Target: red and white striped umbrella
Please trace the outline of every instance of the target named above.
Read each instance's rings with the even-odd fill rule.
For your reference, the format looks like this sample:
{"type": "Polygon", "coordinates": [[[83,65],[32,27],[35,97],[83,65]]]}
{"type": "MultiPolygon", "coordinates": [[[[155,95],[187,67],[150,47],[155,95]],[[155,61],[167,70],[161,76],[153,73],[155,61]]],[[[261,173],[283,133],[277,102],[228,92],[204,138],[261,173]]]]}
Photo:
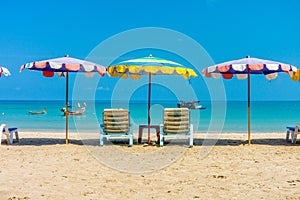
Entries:
{"type": "Polygon", "coordinates": [[[0,77],[1,77],[3,73],[4,75],[5,76],[10,76],[11,74],[7,68],[0,66],[0,77]]]}
{"type": "Polygon", "coordinates": [[[93,76],[95,72],[102,76],[104,76],[106,72],[106,68],[100,65],[84,60],[76,59],[77,58],[72,58],[67,55],[65,57],[46,60],[33,62],[28,63],[21,66],[20,71],[24,70],[25,69],[42,71],[44,76],[49,77],[55,76],[54,75],[55,71],[56,72],[58,76],[67,78],[66,79],[66,144],[68,144],[68,73],[70,72],[74,72],[78,73],[79,72],[84,73],[87,77],[91,77],[93,76]]]}
{"type": "Polygon", "coordinates": [[[251,58],[248,56],[242,59],[229,61],[211,66],[206,68],[202,70],[202,74],[208,78],[220,78],[221,75],[225,79],[232,79],[235,74],[236,78],[241,80],[248,78],[248,144],[250,144],[250,86],[250,74],[263,74],[268,80],[272,80],[278,77],[278,72],[285,72],[291,75],[298,70],[295,66],[274,61],[266,60],[255,58],[251,58]]]}

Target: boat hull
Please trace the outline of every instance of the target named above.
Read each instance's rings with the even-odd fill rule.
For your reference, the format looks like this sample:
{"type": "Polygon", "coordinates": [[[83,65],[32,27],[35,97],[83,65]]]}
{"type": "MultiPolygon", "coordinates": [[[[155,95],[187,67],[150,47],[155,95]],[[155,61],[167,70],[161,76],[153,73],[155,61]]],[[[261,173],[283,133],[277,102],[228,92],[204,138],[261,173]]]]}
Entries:
{"type": "MultiPolygon", "coordinates": [[[[82,115],[85,111],[85,107],[82,108],[77,110],[72,110],[68,111],[68,116],[75,116],[82,115]]],[[[65,109],[61,109],[61,110],[64,114],[65,117],[67,114],[65,109]]]]}
{"type": "Polygon", "coordinates": [[[29,111],[29,114],[32,115],[41,114],[45,114],[47,112],[43,110],[44,111],[36,111],[38,112],[34,111],[29,111]]]}
{"type": "Polygon", "coordinates": [[[182,102],[177,104],[178,108],[182,108],[197,109],[204,109],[206,108],[201,105],[195,104],[197,103],[189,102],[182,102]]]}

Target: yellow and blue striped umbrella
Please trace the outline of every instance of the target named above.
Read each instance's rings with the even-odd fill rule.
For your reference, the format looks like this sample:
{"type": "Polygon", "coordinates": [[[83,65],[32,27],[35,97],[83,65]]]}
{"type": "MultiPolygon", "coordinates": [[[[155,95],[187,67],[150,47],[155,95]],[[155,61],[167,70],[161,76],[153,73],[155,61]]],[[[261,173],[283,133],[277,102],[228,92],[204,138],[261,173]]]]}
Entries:
{"type": "Polygon", "coordinates": [[[151,90],[151,75],[173,75],[182,76],[188,80],[192,77],[197,77],[196,73],[193,69],[187,68],[180,64],[169,60],[167,60],[149,55],[151,56],[136,59],[132,59],[123,61],[113,65],[108,66],[107,71],[108,74],[113,77],[126,79],[129,77],[134,80],[139,80],[142,75],[148,75],[149,79],[148,90],[148,145],[150,142],[150,112],[151,90]]]}

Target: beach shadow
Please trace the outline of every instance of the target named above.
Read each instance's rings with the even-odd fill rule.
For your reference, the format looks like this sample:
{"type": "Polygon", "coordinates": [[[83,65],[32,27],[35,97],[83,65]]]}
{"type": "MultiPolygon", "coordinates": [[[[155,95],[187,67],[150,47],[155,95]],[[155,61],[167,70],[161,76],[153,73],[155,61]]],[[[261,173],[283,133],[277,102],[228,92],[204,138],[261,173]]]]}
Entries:
{"type": "MultiPolygon", "coordinates": [[[[194,139],[194,145],[197,146],[233,146],[248,145],[248,141],[247,140],[229,139],[194,139]]],[[[280,146],[296,146],[300,144],[300,143],[298,140],[296,144],[292,144],[291,142],[288,142],[284,139],[264,138],[262,139],[252,139],[251,142],[252,145],[261,145],[280,146]]]]}
{"type": "MultiPolygon", "coordinates": [[[[66,144],[66,140],[63,138],[21,138],[19,142],[17,143],[14,142],[13,145],[26,146],[36,146],[53,145],[64,145],[66,144]]],[[[80,140],[69,139],[69,144],[82,145],[83,145],[83,142],[80,140]]]]}
{"type": "Polygon", "coordinates": [[[263,145],[280,146],[299,146],[300,142],[300,141],[298,141],[294,144],[293,145],[290,141],[288,142],[284,139],[274,139],[274,138],[269,139],[265,138],[267,139],[255,139],[251,140],[252,145],[253,144],[259,145],[263,145]]]}
{"type": "MultiPolygon", "coordinates": [[[[66,145],[66,141],[65,138],[21,138],[19,142],[16,142],[16,141],[11,145],[28,146],[35,146],[54,145],[66,145]]],[[[72,145],[77,145],[96,146],[100,146],[99,141],[99,139],[69,139],[69,144],[72,145]]],[[[109,142],[104,145],[113,145],[128,146],[128,141],[116,140],[115,141],[109,142]]]]}
{"type": "MultiPolygon", "coordinates": [[[[248,140],[230,139],[211,139],[194,138],[194,146],[235,146],[248,145],[248,140]]],[[[26,146],[33,146],[56,145],[65,145],[65,138],[21,138],[19,142],[14,141],[13,145],[26,146]]],[[[300,146],[300,142],[299,140],[294,144],[288,142],[284,139],[270,138],[263,138],[261,139],[252,139],[251,142],[252,145],[258,145],[281,146],[300,146]]],[[[100,146],[99,143],[99,138],[93,139],[69,139],[69,144],[76,145],[96,146],[100,146]]],[[[178,140],[168,140],[164,142],[164,146],[185,145],[189,144],[187,140],[178,140]]],[[[128,146],[128,140],[113,140],[104,144],[106,145],[113,145],[128,146]]],[[[134,140],[134,146],[142,146],[146,143],[138,144],[137,140],[134,140]]],[[[6,141],[2,140],[2,145],[6,145],[6,141]]],[[[156,145],[151,146],[158,146],[157,142],[156,145]]]]}

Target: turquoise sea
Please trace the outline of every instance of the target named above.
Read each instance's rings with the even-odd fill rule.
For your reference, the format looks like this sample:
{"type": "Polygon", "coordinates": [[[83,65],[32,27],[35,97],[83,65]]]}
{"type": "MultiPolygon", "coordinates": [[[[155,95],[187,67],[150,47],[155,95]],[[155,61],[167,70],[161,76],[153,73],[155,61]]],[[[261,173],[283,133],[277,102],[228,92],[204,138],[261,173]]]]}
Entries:
{"type": "MultiPolygon", "coordinates": [[[[6,123],[11,127],[18,127],[20,131],[41,131],[45,130],[50,131],[61,131],[65,130],[65,118],[60,110],[65,105],[64,101],[1,101],[0,105],[1,123],[6,123]],[[47,113],[39,115],[30,115],[29,111],[36,111],[41,110],[46,107],[47,113]]],[[[241,101],[215,102],[204,101],[200,103],[207,108],[203,110],[191,110],[191,120],[194,125],[194,129],[203,132],[209,131],[212,132],[237,132],[243,133],[247,132],[247,102],[241,101]]],[[[265,132],[284,132],[287,125],[294,125],[300,122],[300,101],[257,101],[251,103],[251,131],[256,133],[265,132]]],[[[99,131],[99,124],[102,120],[102,113],[103,109],[112,107],[117,108],[126,108],[130,110],[131,121],[136,131],[139,124],[147,124],[147,103],[133,103],[119,102],[115,103],[107,102],[99,102],[87,101],[87,108],[83,116],[73,116],[69,117],[69,130],[84,130],[99,131]]],[[[158,124],[162,123],[163,108],[176,107],[178,102],[152,102],[151,107],[151,124],[158,124]]],[[[78,102],[72,102],[73,108],[78,108],[78,102]]]]}

